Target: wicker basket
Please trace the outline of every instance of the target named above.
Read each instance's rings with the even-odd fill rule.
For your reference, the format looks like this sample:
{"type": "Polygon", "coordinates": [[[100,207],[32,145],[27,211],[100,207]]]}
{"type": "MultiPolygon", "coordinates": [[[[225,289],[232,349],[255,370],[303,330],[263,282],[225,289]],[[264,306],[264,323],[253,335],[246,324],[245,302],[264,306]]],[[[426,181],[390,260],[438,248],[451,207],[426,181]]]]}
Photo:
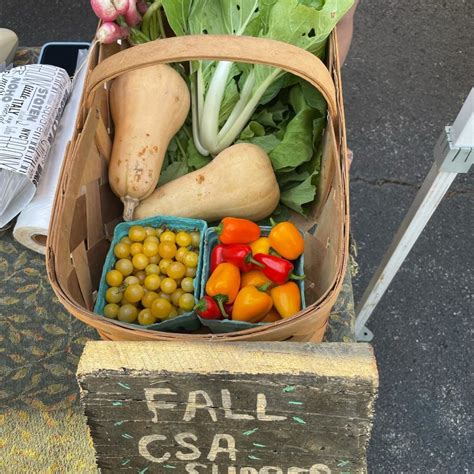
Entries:
{"type": "Polygon", "coordinates": [[[71,314],[97,329],[103,340],[165,340],[186,339],[209,340],[288,340],[321,342],[330,312],[341,288],[348,257],[349,214],[348,199],[348,172],[346,158],[345,128],[336,39],[333,33],[330,40],[328,67],[312,54],[291,45],[267,39],[247,37],[200,35],[164,39],[120,51],[118,47],[94,46],[75,132],[66,154],[56,195],[47,246],[47,266],[50,282],[60,301],[71,314]],[[213,59],[265,64],[281,68],[301,77],[320,90],[328,104],[328,122],[323,139],[324,148],[318,194],[309,219],[297,218],[297,224],[305,233],[306,308],[292,318],[243,331],[223,334],[184,334],[160,332],[140,328],[132,329],[93,313],[93,293],[98,287],[101,271],[115,225],[121,220],[122,204],[112,193],[107,182],[107,164],[111,153],[113,125],[110,118],[108,102],[108,81],[128,71],[157,63],[181,62],[193,59],[213,59]],[[317,222],[315,232],[309,232],[317,222]]]}

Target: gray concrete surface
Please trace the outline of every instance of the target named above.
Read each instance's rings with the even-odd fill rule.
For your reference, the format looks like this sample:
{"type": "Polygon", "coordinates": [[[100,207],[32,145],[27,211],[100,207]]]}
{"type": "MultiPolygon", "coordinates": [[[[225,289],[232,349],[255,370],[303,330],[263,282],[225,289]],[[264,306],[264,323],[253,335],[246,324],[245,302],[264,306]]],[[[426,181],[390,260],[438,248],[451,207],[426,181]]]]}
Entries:
{"type": "MultiPolygon", "coordinates": [[[[355,281],[355,296],[360,297],[431,164],[434,142],[445,125],[452,122],[473,84],[474,40],[473,34],[474,2],[467,0],[362,0],[357,15],[353,48],[344,70],[344,82],[350,146],[355,154],[351,186],[352,232],[358,244],[360,272],[355,281]]],[[[471,317],[474,312],[473,294],[474,282],[473,222],[474,188],[471,174],[457,179],[374,314],[369,326],[375,334],[374,345],[379,366],[381,382],[374,431],[369,453],[369,469],[373,473],[424,472],[455,473],[470,472],[474,465],[472,454],[472,384],[471,317]]],[[[19,0],[0,0],[0,25],[17,30],[22,45],[37,45],[54,40],[88,40],[92,35],[96,22],[86,1],[19,0]]]]}

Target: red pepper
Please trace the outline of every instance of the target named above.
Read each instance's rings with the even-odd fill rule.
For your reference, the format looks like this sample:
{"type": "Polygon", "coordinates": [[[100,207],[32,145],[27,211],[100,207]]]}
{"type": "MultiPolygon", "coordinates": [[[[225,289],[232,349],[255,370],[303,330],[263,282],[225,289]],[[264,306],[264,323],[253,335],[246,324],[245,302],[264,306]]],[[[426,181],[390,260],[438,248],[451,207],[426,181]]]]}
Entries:
{"type": "Polygon", "coordinates": [[[211,274],[219,264],[224,262],[225,261],[223,257],[223,251],[226,246],[223,244],[217,244],[213,249],[211,253],[210,266],[210,268],[211,274]]]}
{"type": "Polygon", "coordinates": [[[299,276],[292,273],[294,268],[292,263],[280,257],[263,254],[257,254],[252,258],[265,266],[261,269],[262,273],[275,283],[280,285],[286,283],[290,279],[303,279],[304,275],[299,276]]]}
{"type": "Polygon", "coordinates": [[[234,305],[233,303],[231,304],[224,304],[224,307],[225,311],[229,318],[231,318],[233,310],[234,305]]]}
{"type": "Polygon", "coordinates": [[[201,300],[198,301],[194,308],[199,315],[201,317],[205,319],[214,320],[222,319],[222,315],[218,305],[212,297],[208,296],[204,296],[201,300]]]}
{"type": "Polygon", "coordinates": [[[222,251],[222,256],[225,262],[228,262],[233,264],[239,268],[241,272],[247,272],[260,267],[264,266],[263,264],[256,262],[253,258],[252,248],[248,245],[240,244],[230,244],[228,245],[224,245],[222,251]]]}

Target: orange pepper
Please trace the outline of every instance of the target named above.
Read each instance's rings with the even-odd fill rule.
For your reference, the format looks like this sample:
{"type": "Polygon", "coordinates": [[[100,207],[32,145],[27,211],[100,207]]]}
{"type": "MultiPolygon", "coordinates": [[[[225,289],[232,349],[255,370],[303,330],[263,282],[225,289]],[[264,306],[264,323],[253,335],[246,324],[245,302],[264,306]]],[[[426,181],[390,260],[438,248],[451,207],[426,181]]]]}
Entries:
{"type": "Polygon", "coordinates": [[[270,292],[274,306],[282,318],[287,318],[292,316],[301,310],[301,298],[299,286],[294,282],[288,282],[274,288],[270,292]]]}
{"type": "Polygon", "coordinates": [[[216,230],[220,241],[225,244],[247,244],[260,238],[260,229],[258,225],[253,222],[246,219],[228,217],[224,217],[216,230]]]}
{"type": "Polygon", "coordinates": [[[223,307],[224,303],[230,304],[233,303],[239,291],[240,285],[240,272],[238,267],[230,263],[225,262],[218,265],[207,281],[206,286],[206,294],[214,298],[219,305],[220,308],[224,317],[227,317],[225,310],[223,307]]]}
{"type": "Polygon", "coordinates": [[[272,308],[264,317],[263,319],[258,322],[274,322],[282,319],[278,312],[274,309],[276,308],[272,308]]]}
{"type": "Polygon", "coordinates": [[[250,322],[254,323],[259,321],[269,312],[273,305],[272,298],[262,289],[252,286],[248,286],[241,289],[235,300],[232,313],[232,319],[235,320],[250,322]]]}
{"type": "Polygon", "coordinates": [[[268,255],[271,247],[269,238],[267,237],[260,237],[259,239],[251,243],[250,246],[252,250],[252,254],[255,255],[259,253],[266,254],[268,255]]]}
{"type": "Polygon", "coordinates": [[[252,270],[242,274],[241,277],[241,283],[240,287],[242,288],[246,286],[254,286],[259,287],[267,284],[268,283],[272,283],[270,279],[263,274],[260,270],[252,270]]]}
{"type": "Polygon", "coordinates": [[[269,235],[269,239],[271,247],[278,252],[279,255],[289,260],[294,260],[302,254],[304,250],[304,240],[298,229],[290,222],[282,222],[274,225],[269,235]]]}

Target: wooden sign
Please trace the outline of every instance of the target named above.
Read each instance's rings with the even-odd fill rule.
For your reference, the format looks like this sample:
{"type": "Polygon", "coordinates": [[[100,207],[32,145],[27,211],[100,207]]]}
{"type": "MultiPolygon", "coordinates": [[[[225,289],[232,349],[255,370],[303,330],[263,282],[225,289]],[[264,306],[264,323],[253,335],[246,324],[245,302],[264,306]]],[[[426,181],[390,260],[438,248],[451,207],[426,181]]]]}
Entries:
{"type": "Polygon", "coordinates": [[[77,376],[97,456],[97,462],[103,473],[127,470],[143,474],[148,473],[240,474],[355,473],[366,471],[366,448],[369,438],[378,382],[377,371],[371,347],[363,344],[241,343],[182,343],[169,342],[88,342],[79,365],[77,376]]]}

